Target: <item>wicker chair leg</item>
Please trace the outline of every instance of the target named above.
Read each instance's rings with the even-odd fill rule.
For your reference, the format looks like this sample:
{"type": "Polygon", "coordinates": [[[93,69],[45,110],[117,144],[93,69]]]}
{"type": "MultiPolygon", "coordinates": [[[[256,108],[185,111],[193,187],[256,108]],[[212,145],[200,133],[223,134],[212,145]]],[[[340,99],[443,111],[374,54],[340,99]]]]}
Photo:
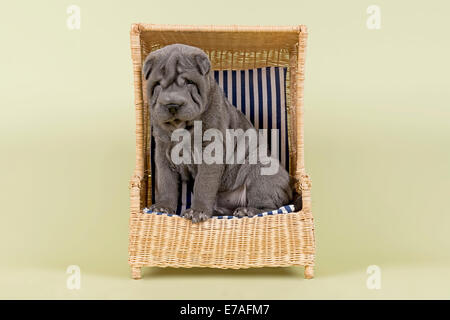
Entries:
{"type": "Polygon", "coordinates": [[[306,265],[304,271],[304,275],[305,279],[313,279],[314,277],[314,267],[312,266],[306,265]]]}
{"type": "Polygon", "coordinates": [[[142,267],[131,267],[131,275],[133,279],[138,280],[136,279],[141,279],[141,271],[142,267]]]}

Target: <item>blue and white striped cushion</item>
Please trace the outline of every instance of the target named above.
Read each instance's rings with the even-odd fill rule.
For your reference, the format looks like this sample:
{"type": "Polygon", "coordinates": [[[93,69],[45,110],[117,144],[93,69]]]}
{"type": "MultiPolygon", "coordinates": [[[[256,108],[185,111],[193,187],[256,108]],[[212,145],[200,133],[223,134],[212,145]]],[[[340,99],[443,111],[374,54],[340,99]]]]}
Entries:
{"type": "MultiPolygon", "coordinates": [[[[252,217],[261,217],[271,215],[283,214],[290,213],[295,211],[294,206],[295,205],[289,205],[279,208],[279,209],[268,212],[260,213],[252,217]]],[[[148,214],[165,215],[170,216],[168,217],[175,216],[172,214],[168,214],[159,212],[151,211],[150,209],[146,208],[142,211],[148,214]]],[[[214,216],[211,218],[220,219],[226,219],[241,218],[243,217],[225,216],[214,216]]],[[[174,215],[176,216],[179,214],[174,215]]]]}
{"type": "MultiPolygon", "coordinates": [[[[278,144],[279,148],[278,152],[281,165],[288,169],[289,165],[288,135],[286,101],[286,91],[285,89],[287,68],[278,67],[267,67],[245,70],[226,70],[214,71],[214,76],[220,87],[223,88],[225,95],[232,104],[246,116],[256,129],[280,129],[279,140],[278,144]]],[[[180,188],[177,215],[190,206],[193,200],[193,183],[181,183],[180,188]]],[[[271,212],[258,215],[261,216],[282,213],[288,213],[294,211],[293,206],[286,206],[271,212]]],[[[151,146],[151,168],[153,173],[155,172],[154,155],[154,141],[152,137],[151,146]]],[[[152,202],[155,202],[155,179],[152,179],[152,202]]],[[[220,219],[225,219],[228,217],[216,217],[220,219]]],[[[149,213],[148,209],[144,209],[144,212],[149,213]]]]}

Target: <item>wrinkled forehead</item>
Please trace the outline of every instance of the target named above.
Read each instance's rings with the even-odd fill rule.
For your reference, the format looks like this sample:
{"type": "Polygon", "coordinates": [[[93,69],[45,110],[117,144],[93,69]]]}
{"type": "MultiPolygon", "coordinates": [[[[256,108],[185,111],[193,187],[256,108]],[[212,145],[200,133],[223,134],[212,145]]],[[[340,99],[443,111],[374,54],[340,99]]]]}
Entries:
{"type": "Polygon", "coordinates": [[[163,79],[173,80],[179,73],[193,72],[203,76],[209,72],[210,68],[210,63],[208,57],[204,51],[198,48],[180,44],[173,44],[157,50],[149,54],[143,64],[143,74],[146,80],[149,80],[150,76],[155,81],[160,81],[163,79]]]}
{"type": "Polygon", "coordinates": [[[156,60],[155,73],[160,77],[168,81],[174,81],[177,76],[182,73],[189,72],[196,72],[194,59],[192,55],[185,54],[179,51],[171,51],[173,52],[159,54],[156,60]]]}

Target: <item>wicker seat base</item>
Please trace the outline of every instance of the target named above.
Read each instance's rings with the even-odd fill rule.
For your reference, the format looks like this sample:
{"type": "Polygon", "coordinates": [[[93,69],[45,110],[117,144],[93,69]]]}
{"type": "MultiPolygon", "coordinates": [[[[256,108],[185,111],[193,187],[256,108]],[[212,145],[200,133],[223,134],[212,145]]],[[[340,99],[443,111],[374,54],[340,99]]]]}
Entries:
{"type": "Polygon", "coordinates": [[[133,267],[133,278],[140,278],[140,268],[144,266],[169,267],[204,267],[228,269],[235,269],[261,267],[314,266],[314,243],[310,241],[313,230],[313,218],[300,212],[270,216],[235,219],[213,219],[197,224],[180,217],[169,217],[165,215],[145,214],[133,215],[130,220],[130,249],[129,262],[133,267]]]}

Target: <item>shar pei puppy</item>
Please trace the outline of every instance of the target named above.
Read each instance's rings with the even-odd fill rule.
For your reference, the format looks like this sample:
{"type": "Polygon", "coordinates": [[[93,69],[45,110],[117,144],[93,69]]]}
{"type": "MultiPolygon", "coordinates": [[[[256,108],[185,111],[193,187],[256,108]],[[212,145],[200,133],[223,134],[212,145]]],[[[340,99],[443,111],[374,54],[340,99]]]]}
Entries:
{"type": "MultiPolygon", "coordinates": [[[[155,139],[156,199],[150,210],[172,214],[176,211],[180,182],[193,179],[194,183],[192,207],[182,212],[182,216],[195,222],[204,221],[214,215],[252,216],[261,212],[274,210],[296,201],[296,207],[300,208],[298,202],[301,197],[295,197],[290,179],[286,170],[279,165],[268,174],[262,174],[263,169],[277,163],[273,157],[268,156],[265,161],[250,162],[249,158],[259,152],[249,147],[248,136],[245,144],[243,150],[239,145],[239,137],[234,136],[230,144],[226,131],[232,129],[249,133],[256,130],[243,114],[229,103],[223,91],[215,81],[208,56],[200,48],[179,44],[173,44],[150,53],[143,64],[143,75],[146,80],[146,88],[151,118],[152,132],[155,139]],[[216,147],[212,153],[216,161],[208,161],[207,157],[198,157],[208,146],[208,141],[202,141],[196,145],[195,135],[202,137],[209,129],[213,129],[214,135],[210,135],[210,142],[214,141],[216,147]],[[174,158],[174,150],[177,145],[180,150],[180,130],[191,134],[189,139],[182,144],[184,148],[183,161],[174,158]],[[230,161],[230,155],[235,161],[230,161]]],[[[264,144],[259,138],[256,150],[264,144]]]]}

